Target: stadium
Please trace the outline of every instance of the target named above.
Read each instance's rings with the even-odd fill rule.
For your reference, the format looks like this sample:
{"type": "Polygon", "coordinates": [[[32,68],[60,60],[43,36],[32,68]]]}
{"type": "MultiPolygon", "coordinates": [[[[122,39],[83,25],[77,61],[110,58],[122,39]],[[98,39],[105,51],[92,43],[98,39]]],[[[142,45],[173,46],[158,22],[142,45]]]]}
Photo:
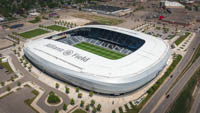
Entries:
{"type": "Polygon", "coordinates": [[[31,61],[36,67],[48,74],[57,78],[65,81],[74,85],[85,89],[94,91],[99,93],[116,95],[123,94],[127,92],[133,91],[143,86],[149,82],[158,75],[160,71],[164,68],[167,63],[168,59],[170,55],[170,49],[167,43],[165,43],[162,39],[151,36],[146,34],[123,28],[116,27],[112,26],[100,25],[88,25],[74,28],[65,31],[51,36],[42,38],[27,42],[24,46],[24,53],[27,59],[31,61]]]}

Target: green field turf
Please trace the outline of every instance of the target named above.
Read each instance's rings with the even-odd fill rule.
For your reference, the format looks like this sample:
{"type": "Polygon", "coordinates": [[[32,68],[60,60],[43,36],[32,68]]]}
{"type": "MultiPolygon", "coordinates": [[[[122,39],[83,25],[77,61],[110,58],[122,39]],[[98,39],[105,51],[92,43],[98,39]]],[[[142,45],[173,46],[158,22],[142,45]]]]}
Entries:
{"type": "Polygon", "coordinates": [[[47,26],[47,28],[53,30],[57,31],[61,31],[68,30],[66,28],[61,26],[55,25],[50,25],[52,26],[47,26]]]}
{"type": "Polygon", "coordinates": [[[29,31],[22,33],[19,34],[19,35],[25,38],[30,38],[38,36],[43,34],[48,33],[48,31],[41,29],[37,29],[29,31]]]}
{"type": "Polygon", "coordinates": [[[73,46],[75,46],[76,47],[89,52],[93,53],[106,58],[114,60],[119,59],[125,56],[126,56],[126,55],[119,53],[118,53],[114,51],[103,48],[89,43],[83,42],[80,43],[73,46]]]}

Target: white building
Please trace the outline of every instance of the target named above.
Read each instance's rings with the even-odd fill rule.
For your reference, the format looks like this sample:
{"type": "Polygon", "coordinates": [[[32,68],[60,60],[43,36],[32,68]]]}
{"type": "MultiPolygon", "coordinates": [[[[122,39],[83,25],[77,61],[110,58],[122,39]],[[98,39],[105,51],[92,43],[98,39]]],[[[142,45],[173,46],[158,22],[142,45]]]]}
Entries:
{"type": "Polygon", "coordinates": [[[167,8],[185,8],[185,6],[178,2],[172,1],[164,1],[164,6],[167,8]]]}

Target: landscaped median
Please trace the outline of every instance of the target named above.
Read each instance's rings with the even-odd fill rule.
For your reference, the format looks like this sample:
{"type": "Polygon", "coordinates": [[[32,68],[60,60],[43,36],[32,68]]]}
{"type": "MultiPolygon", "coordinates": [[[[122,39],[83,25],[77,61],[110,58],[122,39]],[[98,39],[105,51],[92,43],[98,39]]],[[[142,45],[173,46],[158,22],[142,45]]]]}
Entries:
{"type": "Polygon", "coordinates": [[[17,34],[27,39],[35,37],[46,33],[48,33],[50,32],[42,29],[35,29],[33,30],[32,30],[25,32],[17,34]]]}
{"type": "Polygon", "coordinates": [[[187,32],[186,33],[178,38],[175,42],[175,43],[177,46],[185,40],[191,33],[187,32]]]}
{"type": "Polygon", "coordinates": [[[172,63],[161,78],[147,91],[148,94],[146,98],[144,98],[144,99],[138,106],[132,105],[132,109],[129,109],[128,112],[125,113],[138,113],[140,110],[145,104],[149,99],[156,91],[165,80],[171,73],[175,68],[181,60],[182,58],[182,56],[181,55],[177,55],[174,59],[172,63]]]}

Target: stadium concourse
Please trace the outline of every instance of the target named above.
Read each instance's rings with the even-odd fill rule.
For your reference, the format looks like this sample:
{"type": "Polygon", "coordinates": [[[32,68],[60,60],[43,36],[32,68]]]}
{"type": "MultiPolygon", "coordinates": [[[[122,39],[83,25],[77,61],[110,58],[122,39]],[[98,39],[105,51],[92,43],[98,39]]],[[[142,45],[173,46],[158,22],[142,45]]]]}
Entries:
{"type": "Polygon", "coordinates": [[[24,53],[27,58],[37,67],[41,70],[59,79],[63,80],[80,87],[86,89],[105,94],[112,94],[117,95],[132,91],[138,89],[146,84],[158,75],[160,71],[164,68],[167,63],[168,59],[170,55],[170,50],[168,45],[163,40],[138,32],[122,28],[110,26],[100,25],[89,25],[75,28],[47,37],[29,42],[25,44],[24,49],[24,53]]]}

